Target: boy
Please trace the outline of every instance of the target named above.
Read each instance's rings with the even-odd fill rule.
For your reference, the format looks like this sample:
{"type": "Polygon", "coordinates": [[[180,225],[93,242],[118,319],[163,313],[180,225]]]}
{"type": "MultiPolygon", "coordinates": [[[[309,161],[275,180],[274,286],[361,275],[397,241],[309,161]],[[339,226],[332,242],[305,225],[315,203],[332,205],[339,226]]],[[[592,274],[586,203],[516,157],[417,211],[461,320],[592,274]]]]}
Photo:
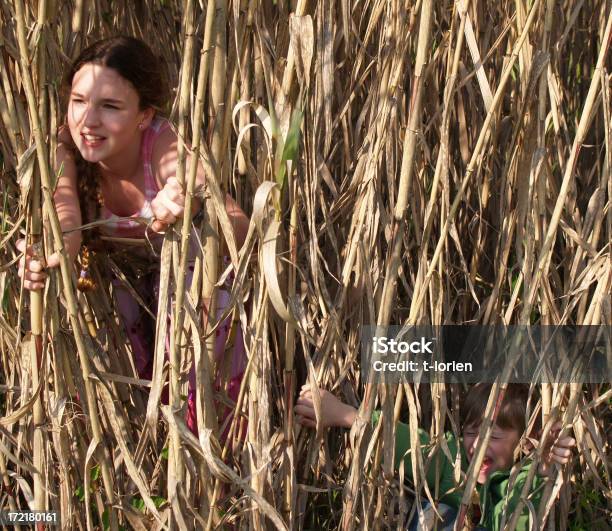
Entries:
{"type": "MultiPolygon", "coordinates": [[[[527,464],[521,468],[511,489],[509,489],[510,470],[514,463],[514,455],[525,428],[525,420],[528,397],[528,385],[509,384],[505,392],[478,477],[479,504],[471,511],[472,518],[482,529],[499,530],[504,512],[508,523],[517,504],[531,464],[527,464]]],[[[491,389],[491,385],[479,384],[469,390],[462,408],[462,424],[463,436],[458,442],[451,432],[445,435],[453,459],[461,451],[461,468],[465,473],[476,449],[478,432],[491,389]]],[[[461,503],[463,492],[454,490],[453,465],[440,451],[439,456],[439,491],[442,495],[437,509],[444,521],[437,520],[438,529],[452,529],[461,503]]],[[[548,474],[554,461],[563,465],[569,461],[575,440],[569,436],[555,441],[549,452],[545,453],[530,490],[533,494],[530,499],[537,509],[542,492],[543,476],[548,474]]],[[[342,402],[329,392],[319,389],[321,400],[321,422],[324,428],[334,426],[351,428],[357,416],[357,410],[351,406],[342,402]]],[[[411,476],[409,429],[406,424],[399,423],[396,427],[395,454],[395,467],[398,468],[403,458],[406,475],[411,476]]],[[[306,384],[302,389],[295,408],[300,423],[308,427],[316,427],[316,422],[311,390],[306,384]]],[[[515,529],[529,530],[529,512],[525,505],[515,529]]],[[[432,529],[436,518],[430,507],[424,507],[427,529],[432,529]]],[[[432,489],[435,482],[435,457],[427,473],[427,481],[432,489]]],[[[419,430],[420,443],[424,449],[429,443],[429,436],[425,431],[419,430]]],[[[550,440],[556,440],[561,427],[558,423],[552,430],[550,440]]],[[[378,422],[380,414],[376,411],[373,416],[374,423],[378,422]]],[[[410,529],[417,529],[416,517],[410,529]]]]}

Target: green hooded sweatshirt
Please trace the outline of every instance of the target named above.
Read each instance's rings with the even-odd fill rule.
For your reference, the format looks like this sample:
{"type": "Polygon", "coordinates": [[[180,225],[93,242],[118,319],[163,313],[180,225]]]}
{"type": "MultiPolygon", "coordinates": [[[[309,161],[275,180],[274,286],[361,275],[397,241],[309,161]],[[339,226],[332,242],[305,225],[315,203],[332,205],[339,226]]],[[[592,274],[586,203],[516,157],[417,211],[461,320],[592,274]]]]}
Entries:
{"type": "MultiPolygon", "coordinates": [[[[484,485],[478,484],[477,489],[479,495],[481,515],[479,525],[491,531],[501,530],[502,515],[506,516],[506,524],[508,524],[517,505],[531,466],[531,462],[521,468],[511,489],[509,489],[510,470],[496,471],[491,474],[484,485]]],[[[453,433],[447,432],[445,438],[453,460],[449,461],[446,455],[441,451],[431,459],[429,467],[426,471],[427,483],[433,495],[436,482],[436,469],[438,474],[439,501],[459,511],[464,491],[455,486],[453,464],[459,450],[461,454],[461,471],[466,472],[469,465],[461,439],[457,440],[453,433]]],[[[408,425],[400,422],[396,425],[395,440],[395,459],[394,466],[398,470],[403,458],[405,475],[412,480],[412,469],[410,453],[410,434],[408,425]]],[[[536,473],[527,498],[537,512],[543,489],[544,479],[536,473]]],[[[516,525],[516,531],[529,531],[529,510],[526,503],[516,525]]],[[[431,442],[428,434],[419,428],[418,432],[422,454],[425,457],[431,442]]],[[[380,417],[380,412],[373,412],[373,423],[377,424],[380,417]]]]}

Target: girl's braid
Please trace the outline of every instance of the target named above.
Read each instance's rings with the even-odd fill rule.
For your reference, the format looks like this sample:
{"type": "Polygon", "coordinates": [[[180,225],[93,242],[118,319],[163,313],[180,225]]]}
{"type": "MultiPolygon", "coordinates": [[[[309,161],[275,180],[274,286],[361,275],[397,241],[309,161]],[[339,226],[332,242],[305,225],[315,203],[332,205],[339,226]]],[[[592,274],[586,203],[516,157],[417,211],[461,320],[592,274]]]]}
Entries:
{"type": "MultiPolygon", "coordinates": [[[[82,216],[83,224],[90,223],[100,218],[100,209],[102,202],[98,174],[98,170],[96,166],[85,161],[78,151],[75,146],[73,151],[77,174],[77,188],[79,204],[82,216]]],[[[78,289],[84,292],[93,290],[97,287],[95,282],[91,277],[89,271],[90,260],[92,256],[92,244],[95,244],[98,234],[96,228],[83,231],[83,240],[80,256],[81,269],[77,284],[78,289]]]]}

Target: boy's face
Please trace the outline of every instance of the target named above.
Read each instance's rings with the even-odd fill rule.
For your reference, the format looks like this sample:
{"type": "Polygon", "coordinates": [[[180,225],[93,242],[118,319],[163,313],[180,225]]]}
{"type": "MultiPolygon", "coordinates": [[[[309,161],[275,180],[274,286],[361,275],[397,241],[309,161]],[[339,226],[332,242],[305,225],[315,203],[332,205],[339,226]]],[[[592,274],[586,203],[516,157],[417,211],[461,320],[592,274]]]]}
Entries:
{"type": "MultiPolygon", "coordinates": [[[[494,424],[486,451],[484,459],[478,475],[478,483],[484,483],[489,475],[498,470],[507,470],[512,467],[514,460],[514,452],[520,440],[520,435],[517,429],[504,429],[494,424]]],[[[472,460],[478,441],[477,439],[480,425],[471,425],[464,428],[463,435],[463,444],[469,461],[472,460]]]]}

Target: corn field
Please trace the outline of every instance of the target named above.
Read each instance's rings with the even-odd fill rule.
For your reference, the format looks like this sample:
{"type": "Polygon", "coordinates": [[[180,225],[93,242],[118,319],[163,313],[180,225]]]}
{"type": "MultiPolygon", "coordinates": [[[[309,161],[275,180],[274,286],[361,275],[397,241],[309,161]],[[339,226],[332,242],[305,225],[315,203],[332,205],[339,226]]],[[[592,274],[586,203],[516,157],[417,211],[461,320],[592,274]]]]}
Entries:
{"type": "MultiPolygon", "coordinates": [[[[212,1],[10,0],[0,5],[0,294],[0,509],[58,511],[62,529],[401,529],[424,493],[422,474],[405,483],[393,469],[394,423],[372,434],[367,422],[375,408],[387,419],[409,418],[411,430],[422,427],[434,437],[457,426],[458,389],[444,384],[385,386],[365,382],[360,371],[360,331],[365,324],[611,325],[612,151],[611,0],[371,0],[212,1]],[[199,226],[203,242],[191,286],[186,286],[184,253],[190,218],[166,234],[162,251],[153,379],[139,379],[108,281],[112,264],[98,253],[93,268],[99,288],[86,294],[76,291],[77,268],[65,255],[42,292],[26,292],[17,273],[16,239],[26,237],[46,256],[64,247],[53,199],[54,159],[58,127],[64,120],[61,76],[82,48],[98,39],[119,34],[141,37],[164,59],[174,100],[167,113],[181,139],[182,164],[177,177],[191,192],[195,183],[184,155],[189,148],[207,168],[208,187],[199,226]],[[214,409],[225,393],[214,385],[214,321],[203,323],[196,315],[202,298],[215,299],[217,288],[228,274],[222,255],[229,254],[234,277],[228,314],[242,329],[249,362],[230,426],[219,425],[214,409]],[[295,421],[293,409],[298,389],[306,382],[323,387],[360,410],[352,431],[303,428],[295,421]],[[238,249],[223,205],[228,191],[251,219],[246,243],[238,249]],[[184,425],[187,373],[196,365],[198,438],[184,425]],[[169,358],[164,355],[167,332],[171,335],[169,358]]],[[[533,513],[534,529],[609,529],[612,513],[610,464],[611,384],[535,384],[541,396],[536,411],[548,426],[559,419],[578,441],[573,460],[547,483],[540,508],[533,513]]],[[[470,469],[465,480],[467,502],[479,471],[470,469]]]]}

